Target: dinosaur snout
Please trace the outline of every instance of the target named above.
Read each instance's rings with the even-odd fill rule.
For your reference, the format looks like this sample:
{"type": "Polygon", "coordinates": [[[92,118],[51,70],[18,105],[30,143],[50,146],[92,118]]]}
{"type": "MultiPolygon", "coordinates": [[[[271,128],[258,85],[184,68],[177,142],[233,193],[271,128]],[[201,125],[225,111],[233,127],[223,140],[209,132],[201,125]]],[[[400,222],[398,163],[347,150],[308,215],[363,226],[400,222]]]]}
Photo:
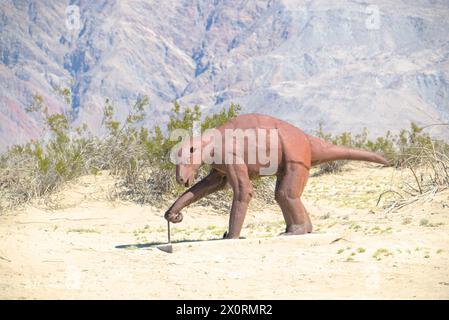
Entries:
{"type": "Polygon", "coordinates": [[[196,178],[196,174],[184,175],[178,174],[180,175],[176,175],[176,181],[180,184],[186,186],[184,187],[188,187],[191,186],[194,182],[196,178]]]}
{"type": "Polygon", "coordinates": [[[184,178],[180,176],[177,176],[176,179],[179,184],[184,184],[185,182],[184,178]]]}
{"type": "Polygon", "coordinates": [[[178,183],[185,186],[185,187],[189,187],[192,183],[192,179],[190,178],[185,178],[181,176],[177,176],[176,180],[177,180],[178,183]]]}

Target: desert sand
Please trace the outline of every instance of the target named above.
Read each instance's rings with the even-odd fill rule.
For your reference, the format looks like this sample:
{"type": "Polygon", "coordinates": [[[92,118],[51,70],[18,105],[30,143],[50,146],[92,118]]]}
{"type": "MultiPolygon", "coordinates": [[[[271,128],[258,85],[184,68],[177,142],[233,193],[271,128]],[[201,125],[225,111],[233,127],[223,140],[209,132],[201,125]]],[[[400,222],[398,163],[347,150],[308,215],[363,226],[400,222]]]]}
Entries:
{"type": "Polygon", "coordinates": [[[163,218],[164,209],[109,199],[114,180],[105,172],[95,176],[83,177],[69,184],[49,201],[36,202],[13,212],[5,212],[0,215],[0,299],[7,299],[240,299],[449,299],[449,190],[422,198],[398,210],[387,210],[386,195],[376,207],[377,200],[384,191],[401,187],[401,183],[409,178],[406,171],[359,163],[346,166],[342,173],[311,177],[304,193],[304,201],[314,224],[314,233],[304,236],[282,237],[277,236],[285,227],[280,209],[275,204],[262,207],[251,206],[246,220],[241,240],[219,240],[227,227],[228,215],[208,207],[194,206],[185,210],[183,223],[172,226],[173,254],[165,253],[155,247],[167,241],[166,222],[163,218]]]}

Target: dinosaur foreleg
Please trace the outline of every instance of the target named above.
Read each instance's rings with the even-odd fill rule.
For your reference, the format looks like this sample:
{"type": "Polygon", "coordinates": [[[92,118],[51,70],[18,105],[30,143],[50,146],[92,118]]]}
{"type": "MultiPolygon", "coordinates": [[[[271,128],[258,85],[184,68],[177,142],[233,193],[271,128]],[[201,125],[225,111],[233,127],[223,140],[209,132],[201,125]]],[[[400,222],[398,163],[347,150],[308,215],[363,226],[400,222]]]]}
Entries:
{"type": "Polygon", "coordinates": [[[230,216],[228,233],[224,238],[231,239],[239,238],[249,203],[252,197],[252,186],[248,174],[246,165],[239,165],[235,164],[233,165],[229,165],[227,169],[227,176],[234,193],[230,216]]]}
{"type": "Polygon", "coordinates": [[[210,194],[223,188],[226,184],[226,177],[220,174],[216,171],[212,170],[209,175],[204,178],[189,189],[180,196],[167,211],[165,214],[165,218],[169,221],[175,223],[181,222],[183,217],[180,212],[183,208],[200,199],[210,194]]]}
{"type": "Polygon", "coordinates": [[[286,168],[278,177],[275,193],[276,200],[281,208],[287,225],[285,235],[298,234],[304,234],[312,231],[312,225],[309,216],[300,199],[302,193],[308,178],[309,170],[300,164],[292,163],[287,163],[286,168]]]}

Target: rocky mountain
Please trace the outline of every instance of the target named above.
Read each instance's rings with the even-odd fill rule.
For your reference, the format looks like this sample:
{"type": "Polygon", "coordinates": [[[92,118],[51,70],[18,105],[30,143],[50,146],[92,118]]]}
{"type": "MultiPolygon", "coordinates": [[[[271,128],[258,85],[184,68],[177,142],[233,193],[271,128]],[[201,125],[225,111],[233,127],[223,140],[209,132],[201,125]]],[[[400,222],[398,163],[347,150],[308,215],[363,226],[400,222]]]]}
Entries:
{"type": "MultiPolygon", "coordinates": [[[[219,109],[231,102],[240,103],[244,111],[270,114],[289,121],[308,131],[313,131],[321,121],[325,129],[335,132],[346,130],[357,132],[366,127],[374,134],[383,134],[388,129],[396,130],[408,126],[410,121],[426,124],[449,122],[449,0],[380,0],[376,1],[288,0],[268,1],[264,0],[133,0],[127,1],[109,0],[85,1],[1,0],[0,5],[0,150],[8,146],[40,135],[42,124],[39,118],[23,111],[31,102],[33,93],[40,93],[53,111],[70,110],[75,122],[85,122],[98,131],[104,100],[109,97],[122,117],[139,96],[149,95],[151,102],[147,125],[166,121],[173,101],[177,100],[183,105],[199,104],[205,113],[219,109]],[[68,107],[57,92],[60,87],[69,87],[72,92],[72,104],[68,107]]],[[[432,128],[434,134],[449,137],[449,128],[442,126],[432,128]]]]}

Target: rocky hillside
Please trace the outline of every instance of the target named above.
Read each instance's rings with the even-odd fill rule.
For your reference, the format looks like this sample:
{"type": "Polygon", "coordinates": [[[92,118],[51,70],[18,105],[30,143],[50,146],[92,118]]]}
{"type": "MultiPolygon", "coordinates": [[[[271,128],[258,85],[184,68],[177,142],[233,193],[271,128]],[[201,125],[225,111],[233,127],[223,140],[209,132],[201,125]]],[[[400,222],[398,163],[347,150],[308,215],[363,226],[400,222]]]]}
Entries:
{"type": "MultiPolygon", "coordinates": [[[[56,1],[4,0],[0,2],[0,150],[13,143],[39,136],[41,132],[41,120],[23,111],[31,102],[33,93],[42,94],[53,111],[65,109],[73,114],[74,121],[86,122],[97,131],[104,99],[110,97],[122,116],[139,96],[146,94],[151,98],[151,111],[146,124],[166,121],[171,102],[176,99],[182,103],[201,105],[206,113],[233,102],[241,103],[244,112],[268,113],[290,121],[308,131],[315,130],[321,121],[325,129],[334,131],[349,130],[354,132],[366,127],[374,134],[382,134],[388,129],[407,127],[410,120],[425,124],[449,121],[449,2],[445,0],[423,0],[410,2],[406,0],[383,0],[367,2],[361,0],[343,1],[320,0],[240,1],[175,0],[169,1],[142,0],[56,1]],[[72,91],[72,105],[66,106],[57,92],[59,87],[70,87],[72,91]]],[[[435,126],[434,134],[449,135],[449,129],[435,126]]]]}

